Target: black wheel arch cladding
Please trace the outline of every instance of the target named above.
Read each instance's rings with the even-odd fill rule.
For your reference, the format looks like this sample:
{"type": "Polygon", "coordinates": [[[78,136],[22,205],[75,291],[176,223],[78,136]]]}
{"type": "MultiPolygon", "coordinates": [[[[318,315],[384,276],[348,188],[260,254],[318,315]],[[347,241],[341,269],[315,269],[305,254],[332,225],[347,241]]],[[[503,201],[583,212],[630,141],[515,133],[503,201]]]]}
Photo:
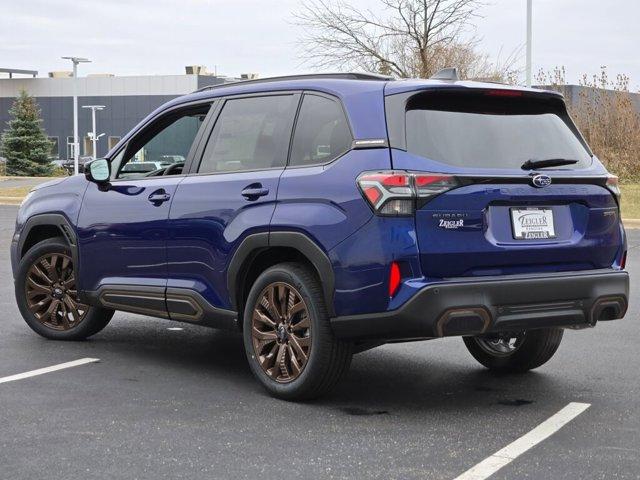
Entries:
{"type": "Polygon", "coordinates": [[[270,248],[285,247],[293,249],[297,251],[306,258],[316,271],[322,283],[323,294],[329,315],[334,316],[333,302],[334,284],[334,273],[329,259],[325,252],[311,239],[305,234],[298,232],[262,232],[248,235],[237,248],[229,264],[227,276],[227,287],[232,308],[237,311],[243,307],[238,303],[241,283],[257,254],[270,248]]]}

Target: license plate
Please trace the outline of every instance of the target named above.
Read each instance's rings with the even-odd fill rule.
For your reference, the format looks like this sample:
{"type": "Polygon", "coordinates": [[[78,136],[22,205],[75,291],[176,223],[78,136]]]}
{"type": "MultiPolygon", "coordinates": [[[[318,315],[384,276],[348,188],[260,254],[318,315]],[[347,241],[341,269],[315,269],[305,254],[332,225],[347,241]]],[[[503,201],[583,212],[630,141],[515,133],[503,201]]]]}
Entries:
{"type": "Polygon", "coordinates": [[[556,238],[552,209],[546,208],[511,208],[511,219],[514,239],[520,240],[543,239],[556,238]]]}

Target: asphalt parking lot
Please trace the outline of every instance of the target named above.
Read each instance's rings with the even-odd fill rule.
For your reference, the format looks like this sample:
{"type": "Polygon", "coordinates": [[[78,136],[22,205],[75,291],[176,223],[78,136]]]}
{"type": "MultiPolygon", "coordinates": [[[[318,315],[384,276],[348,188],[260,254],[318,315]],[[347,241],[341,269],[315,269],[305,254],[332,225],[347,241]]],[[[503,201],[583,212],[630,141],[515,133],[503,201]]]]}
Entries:
{"type": "Polygon", "coordinates": [[[15,304],[8,251],[17,207],[0,206],[0,272],[5,280],[1,283],[0,378],[84,358],[96,358],[97,362],[0,384],[0,479],[177,478],[317,479],[322,478],[453,479],[531,430],[571,402],[590,403],[590,407],[544,441],[528,450],[490,478],[495,479],[640,479],[640,347],[638,285],[633,276],[640,273],[640,230],[630,230],[628,269],[632,276],[631,306],[625,319],[582,331],[567,331],[557,355],[541,369],[522,376],[491,374],[475,363],[459,338],[380,347],[354,357],[351,370],[332,395],[312,403],[289,403],[269,398],[252,377],[244,357],[240,336],[183,324],[119,313],[105,330],[86,342],[65,343],[43,340],[26,327],[15,304]]]}

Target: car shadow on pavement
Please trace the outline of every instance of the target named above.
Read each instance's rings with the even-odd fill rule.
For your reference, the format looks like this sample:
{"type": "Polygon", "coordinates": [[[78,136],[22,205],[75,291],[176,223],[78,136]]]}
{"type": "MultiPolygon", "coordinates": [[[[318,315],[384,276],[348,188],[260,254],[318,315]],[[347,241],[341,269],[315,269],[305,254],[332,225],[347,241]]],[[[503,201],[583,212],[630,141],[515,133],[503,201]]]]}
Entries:
{"type": "Polygon", "coordinates": [[[539,371],[533,371],[523,374],[501,374],[490,371],[476,363],[466,351],[462,343],[456,344],[460,355],[449,355],[444,360],[437,350],[429,348],[431,341],[419,344],[407,344],[405,352],[399,344],[388,350],[384,348],[367,352],[355,357],[349,373],[325,403],[339,405],[344,409],[354,408],[372,412],[387,412],[391,414],[400,410],[458,410],[471,407],[484,407],[490,405],[517,408],[541,402],[564,401],[568,393],[566,383],[556,376],[539,371]]]}
{"type": "MultiPolygon", "coordinates": [[[[539,401],[550,402],[567,400],[567,385],[556,376],[543,372],[531,372],[521,375],[502,375],[493,373],[476,364],[459,343],[460,355],[447,355],[446,359],[427,346],[431,342],[423,342],[374,349],[355,356],[349,372],[331,394],[307,404],[316,408],[328,408],[350,415],[382,415],[398,413],[402,411],[444,411],[492,405],[504,408],[524,408],[539,401]]],[[[188,325],[179,331],[167,331],[176,324],[160,322],[153,325],[137,321],[132,324],[123,322],[109,327],[85,344],[92,355],[100,356],[100,350],[107,351],[112,359],[116,353],[119,362],[126,362],[151,364],[177,375],[185,374],[201,376],[204,383],[211,381],[212,388],[216,388],[216,380],[222,379],[232,382],[238,388],[247,390],[246,394],[268,397],[253,378],[246,361],[241,336],[237,333],[212,330],[188,325]]]]}
{"type": "MultiPolygon", "coordinates": [[[[145,369],[152,369],[156,367],[167,375],[172,375],[178,378],[182,375],[201,376],[204,383],[213,372],[216,379],[231,380],[240,384],[252,385],[254,381],[245,357],[241,334],[234,332],[230,332],[160,320],[133,317],[132,319],[116,319],[100,333],[83,342],[65,343],[76,346],[78,354],[100,358],[103,364],[112,365],[116,368],[131,366],[132,371],[142,364],[145,369]]],[[[52,345],[61,343],[44,341],[52,345]]]]}

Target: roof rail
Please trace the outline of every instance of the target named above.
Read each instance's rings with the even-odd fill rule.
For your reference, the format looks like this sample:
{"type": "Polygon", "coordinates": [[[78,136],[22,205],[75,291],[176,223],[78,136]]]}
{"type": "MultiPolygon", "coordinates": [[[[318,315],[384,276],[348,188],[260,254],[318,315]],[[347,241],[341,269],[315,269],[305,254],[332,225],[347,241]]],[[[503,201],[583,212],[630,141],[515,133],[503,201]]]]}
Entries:
{"type": "Polygon", "coordinates": [[[455,68],[445,68],[438,71],[437,73],[429,78],[435,80],[452,81],[458,81],[459,79],[458,73],[458,69],[454,67],[455,68]]]}
{"type": "Polygon", "coordinates": [[[369,73],[350,72],[348,73],[329,73],[305,74],[285,76],[269,77],[261,79],[245,80],[240,80],[222,84],[210,85],[197,89],[193,93],[239,85],[273,82],[291,80],[320,79],[337,79],[360,80],[367,80],[390,81],[395,79],[391,76],[369,73]]]}

